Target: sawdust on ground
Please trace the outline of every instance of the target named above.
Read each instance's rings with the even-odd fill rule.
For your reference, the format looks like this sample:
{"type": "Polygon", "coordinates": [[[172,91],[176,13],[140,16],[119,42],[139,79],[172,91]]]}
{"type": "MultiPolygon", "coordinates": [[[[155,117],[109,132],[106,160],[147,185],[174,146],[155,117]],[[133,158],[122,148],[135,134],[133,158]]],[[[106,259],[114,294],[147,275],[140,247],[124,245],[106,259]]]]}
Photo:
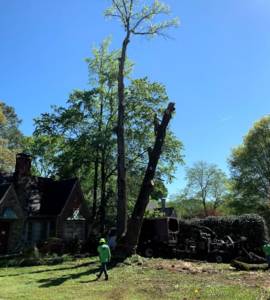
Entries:
{"type": "Polygon", "coordinates": [[[213,280],[220,281],[232,284],[239,284],[251,287],[258,287],[266,289],[270,289],[270,271],[237,271],[228,264],[221,264],[202,262],[195,261],[175,260],[154,259],[147,262],[147,266],[156,270],[167,270],[173,272],[179,272],[185,274],[189,274],[207,277],[213,277],[213,280]]]}

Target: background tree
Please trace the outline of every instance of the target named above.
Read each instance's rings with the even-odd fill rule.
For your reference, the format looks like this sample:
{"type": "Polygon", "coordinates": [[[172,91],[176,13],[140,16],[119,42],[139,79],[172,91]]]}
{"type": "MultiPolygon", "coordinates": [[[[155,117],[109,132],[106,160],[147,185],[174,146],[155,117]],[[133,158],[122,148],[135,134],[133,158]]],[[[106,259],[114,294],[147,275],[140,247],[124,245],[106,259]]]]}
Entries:
{"type": "Polygon", "coordinates": [[[37,176],[46,177],[54,177],[58,175],[57,167],[56,167],[59,155],[61,150],[59,149],[64,149],[64,140],[61,136],[47,135],[43,134],[41,135],[36,132],[34,135],[30,136],[24,138],[23,147],[23,151],[27,153],[31,154],[32,162],[32,168],[31,173],[37,176]]]}
{"type": "Polygon", "coordinates": [[[202,203],[201,199],[189,197],[185,191],[181,191],[181,192],[175,195],[173,195],[168,203],[168,206],[170,206],[174,207],[178,217],[182,219],[189,219],[197,217],[201,217],[205,215],[202,207],[202,203]]]}
{"type": "Polygon", "coordinates": [[[187,196],[193,199],[200,199],[203,206],[205,216],[208,216],[208,211],[210,207],[215,211],[219,205],[223,202],[227,193],[227,181],[226,174],[215,165],[202,161],[197,162],[191,167],[186,169],[186,178],[187,182],[186,191],[187,196]]]}
{"type": "Polygon", "coordinates": [[[130,43],[130,40],[133,35],[142,35],[152,37],[156,35],[165,35],[165,30],[178,24],[178,20],[174,19],[161,22],[155,22],[155,18],[163,14],[168,15],[170,11],[169,7],[157,0],[153,1],[151,5],[147,5],[146,1],[136,0],[112,0],[112,6],[104,12],[106,16],[116,18],[120,21],[125,31],[125,35],[122,44],[121,53],[119,58],[118,81],[118,109],[117,132],[117,170],[118,174],[117,179],[118,203],[117,209],[118,213],[117,220],[117,224],[118,236],[122,236],[125,234],[127,226],[127,199],[126,176],[126,172],[125,129],[124,125],[125,113],[125,92],[124,73],[126,61],[128,44],[130,43]]]}
{"type": "Polygon", "coordinates": [[[233,200],[231,202],[231,206],[234,210],[235,213],[239,213],[258,212],[265,216],[269,220],[270,179],[270,115],[264,117],[253,125],[253,126],[245,137],[242,144],[233,150],[231,157],[229,161],[231,170],[232,180],[232,186],[234,194],[233,200]]]}
{"type": "Polygon", "coordinates": [[[54,107],[54,112],[50,114],[43,114],[40,118],[36,120],[36,128],[35,135],[40,137],[40,135],[52,138],[60,142],[54,150],[54,157],[48,157],[60,177],[65,177],[76,176],[80,178],[85,191],[89,198],[93,197],[92,206],[92,215],[99,225],[101,231],[104,231],[105,215],[108,197],[112,194],[106,191],[107,185],[112,175],[114,175],[115,138],[113,133],[116,119],[116,99],[115,95],[117,82],[116,77],[117,61],[118,51],[108,53],[108,49],[110,41],[107,39],[102,43],[100,47],[93,50],[93,57],[87,60],[89,71],[89,81],[91,86],[91,90],[76,90],[71,94],[67,103],[67,107],[54,107]]]}
{"type": "Polygon", "coordinates": [[[0,121],[1,127],[6,121],[6,119],[4,114],[3,111],[2,107],[0,107],[0,121]]]}
{"type": "MultiPolygon", "coordinates": [[[[60,178],[76,176],[80,179],[85,193],[91,203],[93,216],[104,230],[104,224],[116,225],[113,222],[115,218],[115,207],[117,171],[115,161],[117,154],[117,145],[115,131],[115,126],[117,122],[117,83],[118,51],[108,52],[109,42],[105,41],[100,47],[94,50],[93,57],[87,60],[90,74],[90,90],[74,91],[70,96],[66,107],[54,107],[52,113],[45,113],[37,120],[33,143],[30,148],[39,168],[43,169],[47,167],[48,174],[54,174],[60,178]]],[[[127,168],[128,190],[129,196],[128,211],[132,212],[140,187],[137,183],[142,180],[148,160],[150,148],[155,140],[155,134],[153,120],[160,118],[168,100],[165,87],[158,83],[152,83],[146,78],[132,80],[130,77],[130,83],[126,89],[127,109],[125,119],[126,126],[127,168]]],[[[182,145],[169,129],[168,131],[161,160],[157,170],[157,182],[166,182],[171,180],[177,164],[182,161],[181,151],[182,145]]],[[[130,74],[132,63],[126,63],[126,74],[130,74]]]]}
{"type": "Polygon", "coordinates": [[[14,170],[16,153],[17,153],[21,150],[23,142],[23,135],[19,129],[19,126],[21,122],[18,117],[13,107],[7,105],[3,102],[0,102],[0,172],[11,172],[14,170]]]}

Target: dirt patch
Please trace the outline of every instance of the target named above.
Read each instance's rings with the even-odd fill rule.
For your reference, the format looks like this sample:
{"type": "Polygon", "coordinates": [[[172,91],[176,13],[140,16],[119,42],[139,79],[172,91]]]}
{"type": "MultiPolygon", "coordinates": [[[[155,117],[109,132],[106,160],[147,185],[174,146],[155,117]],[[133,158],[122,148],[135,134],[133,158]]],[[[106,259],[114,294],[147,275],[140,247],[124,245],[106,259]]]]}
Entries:
{"type": "Polygon", "coordinates": [[[199,262],[194,262],[179,260],[152,260],[148,262],[148,266],[157,270],[169,270],[169,271],[185,273],[192,274],[200,274],[202,273],[215,274],[219,272],[216,268],[213,268],[212,264],[203,263],[199,262]]]}
{"type": "Polygon", "coordinates": [[[206,278],[212,277],[215,282],[221,282],[225,284],[239,284],[243,285],[247,287],[254,287],[261,288],[266,290],[270,289],[270,271],[236,271],[229,265],[223,264],[223,265],[211,263],[198,262],[179,260],[170,260],[152,259],[147,262],[146,267],[157,270],[166,270],[172,272],[180,272],[178,273],[197,275],[201,278],[206,278]]]}
{"type": "Polygon", "coordinates": [[[124,289],[120,288],[117,288],[113,289],[107,294],[108,298],[106,299],[117,300],[127,300],[128,298],[126,294],[126,291],[124,289]]]}
{"type": "Polygon", "coordinates": [[[247,272],[244,274],[239,275],[239,278],[242,284],[251,287],[257,287],[266,289],[270,289],[270,274],[267,270],[266,272],[247,272]]]}

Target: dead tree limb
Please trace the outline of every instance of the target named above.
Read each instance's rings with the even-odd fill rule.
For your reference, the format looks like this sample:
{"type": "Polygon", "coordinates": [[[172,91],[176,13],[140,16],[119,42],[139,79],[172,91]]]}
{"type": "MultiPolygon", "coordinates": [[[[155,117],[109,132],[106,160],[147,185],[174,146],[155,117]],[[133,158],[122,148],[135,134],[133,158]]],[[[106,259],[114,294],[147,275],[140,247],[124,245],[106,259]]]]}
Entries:
{"type": "Polygon", "coordinates": [[[153,190],[154,186],[153,179],[154,179],[157,166],[162,150],[164,143],[166,135],[166,131],[169,123],[172,117],[175,107],[174,103],[170,103],[165,111],[161,122],[157,129],[156,133],[156,137],[153,149],[149,155],[149,160],[148,164],[136,203],[131,217],[128,223],[128,227],[127,232],[122,242],[120,242],[121,248],[125,253],[125,255],[130,255],[136,252],[136,248],[138,243],[140,233],[143,219],[146,208],[149,202],[150,195],[153,190]]]}

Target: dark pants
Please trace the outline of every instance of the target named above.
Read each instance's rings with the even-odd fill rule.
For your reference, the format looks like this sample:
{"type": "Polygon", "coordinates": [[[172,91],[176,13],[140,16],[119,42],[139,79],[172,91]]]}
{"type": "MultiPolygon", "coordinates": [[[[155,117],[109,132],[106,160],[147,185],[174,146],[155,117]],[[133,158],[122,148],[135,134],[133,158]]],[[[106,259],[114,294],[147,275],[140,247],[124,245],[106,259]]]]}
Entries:
{"type": "Polygon", "coordinates": [[[266,259],[268,264],[269,269],[270,267],[270,255],[266,255],[266,259]]]}
{"type": "Polygon", "coordinates": [[[100,274],[99,272],[98,277],[99,279],[104,272],[105,275],[105,279],[108,279],[107,267],[107,263],[101,263],[100,274]]]}

